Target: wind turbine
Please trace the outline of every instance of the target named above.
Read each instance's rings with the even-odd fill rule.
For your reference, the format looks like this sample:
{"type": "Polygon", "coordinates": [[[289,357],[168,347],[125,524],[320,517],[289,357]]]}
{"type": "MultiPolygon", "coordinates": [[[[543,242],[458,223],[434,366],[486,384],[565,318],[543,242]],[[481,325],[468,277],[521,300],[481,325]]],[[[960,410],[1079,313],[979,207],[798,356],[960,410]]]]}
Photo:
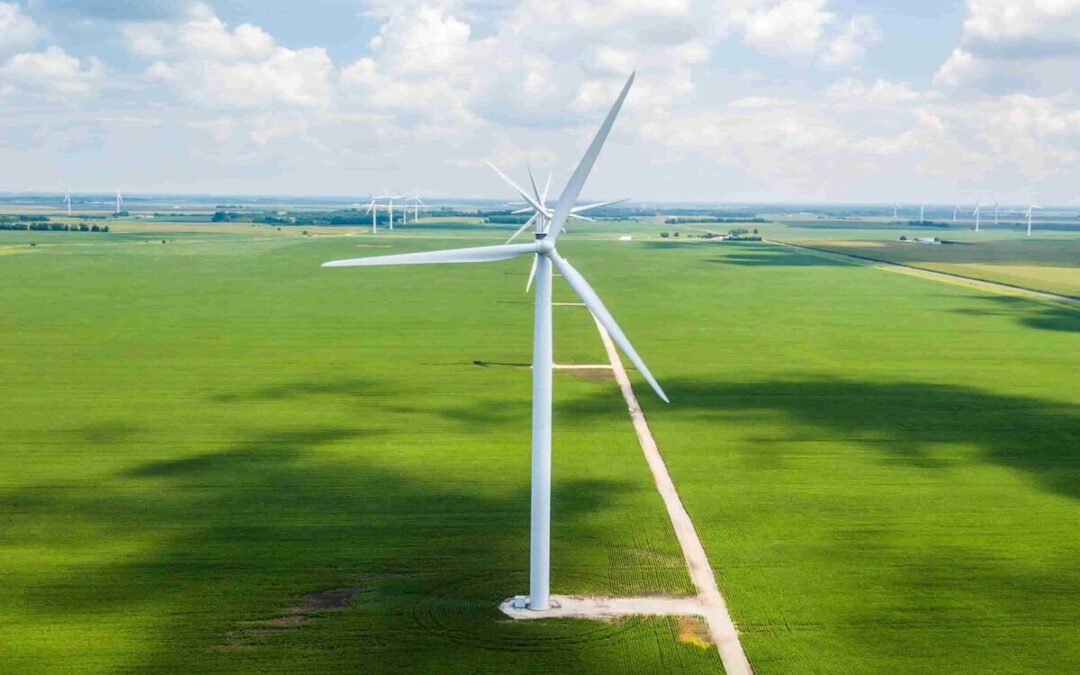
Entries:
{"type": "Polygon", "coordinates": [[[121,211],[121,205],[124,200],[119,191],[117,191],[116,196],[116,200],[115,215],[119,215],[121,211]]]}
{"type": "Polygon", "coordinates": [[[427,208],[425,204],[420,197],[419,190],[418,188],[414,190],[409,198],[413,205],[414,211],[414,224],[419,218],[418,212],[420,207],[427,208]]]}
{"type": "MultiPolygon", "coordinates": [[[[505,242],[509,244],[531,225],[535,223],[538,229],[542,229],[552,220],[554,213],[546,203],[551,181],[550,174],[542,194],[538,188],[531,167],[527,166],[533,194],[531,198],[525,191],[517,185],[489,160],[488,164],[499,176],[505,182],[523,198],[529,206],[513,211],[512,214],[522,214],[531,212],[533,215],[505,242]]],[[[567,218],[592,222],[597,221],[580,214],[587,211],[628,201],[625,199],[621,199],[570,207],[567,218]]],[[[536,259],[527,281],[526,292],[530,290],[536,271],[536,259]]]]}
{"type": "Polygon", "coordinates": [[[894,204],[893,216],[892,220],[896,223],[898,214],[899,204],[897,203],[898,204],[894,204]]]}
{"type": "Polygon", "coordinates": [[[995,200],[994,207],[994,222],[995,226],[999,224],[999,203],[995,200]]]}
{"type": "Polygon", "coordinates": [[[975,217],[975,232],[979,232],[980,228],[980,222],[981,204],[977,203],[975,208],[973,212],[973,216],[975,217]]]}
{"type": "Polygon", "coordinates": [[[377,197],[373,194],[369,194],[370,198],[370,201],[366,209],[366,213],[370,213],[372,217],[372,232],[377,234],[377,211],[379,207],[378,201],[382,197],[377,197]]]}
{"type": "Polygon", "coordinates": [[[958,202],[954,206],[953,222],[956,223],[957,221],[958,212],[959,212],[961,208],[958,202]]]}
{"type": "Polygon", "coordinates": [[[72,214],[72,206],[70,190],[69,189],[66,193],[64,200],[64,204],[66,204],[67,210],[67,215],[70,217],[72,214]]]}
{"type": "MultiPolygon", "coordinates": [[[[324,267],[371,266],[384,265],[494,262],[525,255],[533,255],[537,264],[534,330],[532,425],[530,578],[529,609],[544,610],[549,609],[552,385],[552,268],[556,268],[662,400],[669,401],[646,366],[593,289],[579,272],[557,253],[556,243],[635,78],[632,73],[614,104],[560,195],[550,220],[543,216],[532,219],[537,225],[534,242],[526,244],[511,244],[332,261],[324,263],[324,267]]],[[[526,200],[541,214],[548,210],[530,195],[526,200]]]]}
{"type": "Polygon", "coordinates": [[[1033,210],[1041,210],[1043,207],[1034,204],[1029,206],[1026,213],[1027,223],[1027,236],[1031,237],[1032,231],[1033,210]]]}

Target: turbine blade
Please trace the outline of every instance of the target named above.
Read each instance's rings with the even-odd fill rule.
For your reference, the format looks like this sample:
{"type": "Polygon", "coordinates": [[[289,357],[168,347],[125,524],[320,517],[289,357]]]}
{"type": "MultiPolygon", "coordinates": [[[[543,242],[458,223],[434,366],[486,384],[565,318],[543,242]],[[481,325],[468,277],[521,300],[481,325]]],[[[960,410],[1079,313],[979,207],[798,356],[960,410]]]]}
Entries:
{"type": "Polygon", "coordinates": [[[507,176],[497,167],[488,160],[487,164],[491,168],[498,174],[500,178],[516,191],[527,203],[531,205],[537,210],[542,210],[542,206],[523,190],[507,176]]]}
{"type": "Polygon", "coordinates": [[[534,256],[532,265],[527,282],[526,293],[527,293],[531,290],[531,286],[534,282],[538,264],[538,260],[536,256],[534,256]]]}
{"type": "Polygon", "coordinates": [[[553,241],[557,238],[581,192],[588,176],[619,113],[635,77],[632,72],[621,92],[566,186],[560,196],[548,232],[553,241]]]}
{"type": "Polygon", "coordinates": [[[646,380],[661,399],[665,402],[670,402],[666,395],[625,335],[619,327],[598,296],[582,275],[557,253],[553,251],[549,256],[555,266],[620,348],[646,380]]]}
{"type": "Polygon", "coordinates": [[[494,262],[504,260],[536,251],[536,244],[510,245],[477,247],[405,254],[338,260],[323,263],[322,267],[384,266],[393,265],[462,263],[494,262]]]}
{"type": "Polygon", "coordinates": [[[531,206],[527,206],[527,207],[515,210],[511,212],[514,215],[518,215],[526,213],[536,213],[536,210],[531,206]]]}
{"type": "Polygon", "coordinates": [[[626,198],[621,199],[595,203],[581,206],[578,206],[571,209],[571,213],[579,213],[590,210],[622,203],[629,200],[626,198]]]}
{"type": "Polygon", "coordinates": [[[531,171],[531,167],[527,162],[527,169],[532,189],[537,202],[542,203],[542,198],[537,186],[533,172],[531,171]]]}
{"type": "Polygon", "coordinates": [[[523,224],[506,242],[506,244],[509,244],[516,238],[526,230],[529,226],[533,224],[538,216],[538,214],[535,214],[523,224]]]}
{"type": "Polygon", "coordinates": [[[552,175],[553,174],[549,173],[542,196],[541,200],[541,204],[546,207],[546,201],[550,190],[552,179],[552,175]]]}
{"type": "MultiPolygon", "coordinates": [[[[599,221],[592,218],[575,213],[571,212],[569,215],[569,218],[577,220],[592,222],[594,223],[599,221]]],[[[565,224],[563,229],[566,229],[565,224]]]]}

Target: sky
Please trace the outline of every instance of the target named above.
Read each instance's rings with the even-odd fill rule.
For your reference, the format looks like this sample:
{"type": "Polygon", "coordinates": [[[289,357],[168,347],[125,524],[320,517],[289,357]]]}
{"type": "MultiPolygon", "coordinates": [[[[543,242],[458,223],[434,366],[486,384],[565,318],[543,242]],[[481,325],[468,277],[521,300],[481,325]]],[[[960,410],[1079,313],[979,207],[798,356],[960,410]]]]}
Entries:
{"type": "Polygon", "coordinates": [[[565,181],[630,71],[637,71],[636,83],[583,195],[595,198],[628,197],[641,201],[910,203],[921,202],[1080,204],[1080,0],[306,0],[0,0],[0,192],[43,191],[363,196],[372,191],[419,189],[425,196],[498,198],[510,195],[484,163],[488,159],[524,182],[528,163],[540,176],[565,181]]]}

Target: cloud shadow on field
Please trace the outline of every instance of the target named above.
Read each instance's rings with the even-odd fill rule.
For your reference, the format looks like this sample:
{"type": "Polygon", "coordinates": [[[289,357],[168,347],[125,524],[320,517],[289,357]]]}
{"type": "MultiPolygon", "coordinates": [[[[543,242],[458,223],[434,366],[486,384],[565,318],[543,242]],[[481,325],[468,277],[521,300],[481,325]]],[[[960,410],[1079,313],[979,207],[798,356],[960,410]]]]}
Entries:
{"type": "MultiPolygon", "coordinates": [[[[122,470],[110,484],[81,489],[8,491],[2,500],[35,511],[34,529],[0,529],[0,544],[13,547],[41,546],[40,529],[98,539],[104,533],[125,555],[85,556],[79,536],[58,536],[48,544],[51,557],[63,562],[15,591],[28,616],[115,622],[115,616],[151,612],[155,622],[129,638],[146,646],[129,669],[135,672],[302,670],[366,670],[376,656],[386,672],[429,672],[456,663],[462,668],[508,673],[526,651],[543,651],[562,672],[596,672],[611,655],[599,646],[620,638],[628,625],[508,622],[495,609],[498,600],[528,587],[529,496],[527,459],[505,482],[510,489],[489,490],[490,482],[471,484],[469,476],[446,476],[449,467],[433,468],[430,477],[397,471],[376,451],[379,435],[360,428],[327,428],[269,430],[239,443],[193,455],[142,463],[122,470]],[[337,588],[359,588],[358,600],[340,612],[315,617],[308,626],[287,629],[250,629],[257,644],[241,649],[211,649],[255,621],[287,612],[307,595],[337,588]]],[[[557,480],[553,581],[564,588],[588,585],[596,592],[610,591],[606,581],[585,577],[592,559],[562,542],[593,541],[605,537],[594,515],[631,487],[615,480],[557,480]]],[[[86,646],[71,643],[69,653],[55,655],[70,664],[86,646]]]]}
{"type": "Polygon", "coordinates": [[[994,295],[975,298],[983,303],[977,307],[956,309],[951,311],[958,314],[981,317],[986,316],[1001,316],[1010,317],[1022,325],[1037,329],[1073,333],[1080,332],[1080,308],[1074,308],[1063,305],[1011,296],[1000,296],[994,295]]]}
{"type": "MultiPolygon", "coordinates": [[[[672,414],[687,411],[722,424],[734,415],[768,411],[787,415],[801,426],[823,429],[828,435],[857,436],[861,442],[882,452],[892,460],[929,469],[941,466],[934,449],[941,444],[966,444],[977,448],[977,460],[1029,474],[1047,491],[1080,500],[1080,406],[1049,400],[997,394],[956,385],[910,382],[887,383],[831,379],[730,383],[693,380],[664,381],[665,388],[672,399],[672,414]]],[[[564,404],[559,414],[588,416],[608,411],[593,399],[580,399],[564,404]]]]}
{"type": "Polygon", "coordinates": [[[710,259],[707,262],[750,267],[851,267],[851,264],[824,257],[805,254],[774,246],[763,246],[759,245],[754,247],[741,246],[723,257],[710,259]]]}

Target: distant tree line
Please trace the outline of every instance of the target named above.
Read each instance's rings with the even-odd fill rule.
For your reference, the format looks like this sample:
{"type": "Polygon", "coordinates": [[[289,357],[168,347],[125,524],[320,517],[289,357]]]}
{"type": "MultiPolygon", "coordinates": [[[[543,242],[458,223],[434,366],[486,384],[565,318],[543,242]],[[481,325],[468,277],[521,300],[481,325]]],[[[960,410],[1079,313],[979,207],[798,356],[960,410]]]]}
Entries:
{"type": "Polygon", "coordinates": [[[101,232],[109,232],[109,225],[88,225],[85,223],[73,224],[33,221],[35,222],[13,222],[0,220],[0,230],[17,231],[58,231],[101,232]]]}
{"type": "Polygon", "coordinates": [[[665,224],[682,224],[705,223],[719,223],[723,224],[744,223],[768,223],[766,219],[757,216],[745,217],[711,216],[695,216],[685,217],[675,216],[666,218],[665,224]]]}

